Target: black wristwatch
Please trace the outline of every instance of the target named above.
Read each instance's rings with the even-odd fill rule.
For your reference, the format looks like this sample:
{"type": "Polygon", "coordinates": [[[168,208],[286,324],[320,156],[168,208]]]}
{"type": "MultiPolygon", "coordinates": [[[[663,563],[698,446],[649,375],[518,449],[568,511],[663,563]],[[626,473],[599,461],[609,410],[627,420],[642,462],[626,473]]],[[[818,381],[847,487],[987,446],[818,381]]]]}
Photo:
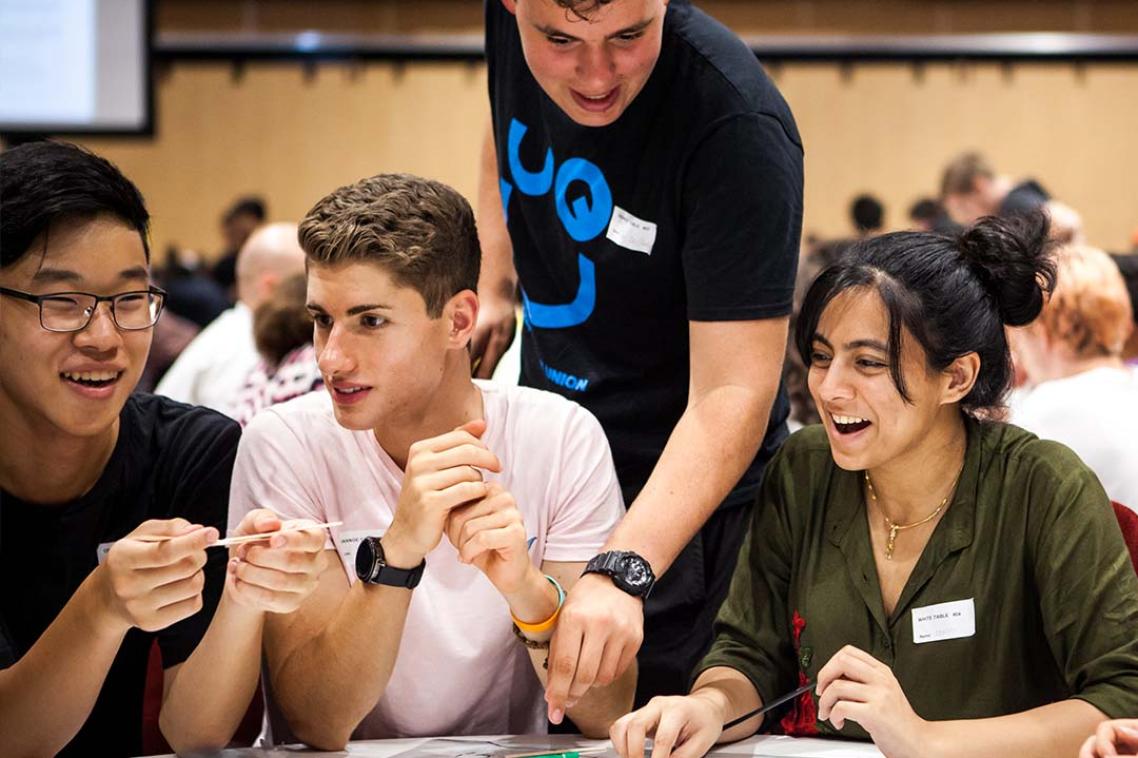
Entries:
{"type": "Polygon", "coordinates": [[[599,573],[609,576],[618,588],[633,596],[647,599],[656,581],[651,565],[634,551],[609,551],[597,555],[589,561],[582,575],[590,573],[599,573]]]}
{"type": "Polygon", "coordinates": [[[359,543],[356,554],[356,572],[359,579],[365,583],[392,586],[413,589],[419,584],[425,568],[425,558],[417,567],[410,569],[402,569],[393,567],[387,564],[380,538],[375,536],[367,536],[359,543]]]}

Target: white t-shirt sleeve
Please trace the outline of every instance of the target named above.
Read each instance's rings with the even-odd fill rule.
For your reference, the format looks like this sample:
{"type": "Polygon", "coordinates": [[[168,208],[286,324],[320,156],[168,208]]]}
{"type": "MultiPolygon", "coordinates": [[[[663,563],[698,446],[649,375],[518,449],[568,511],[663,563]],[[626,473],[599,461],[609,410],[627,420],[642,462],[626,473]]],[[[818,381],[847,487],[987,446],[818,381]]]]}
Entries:
{"type": "MultiPolygon", "coordinates": [[[[238,449],[231,482],[228,527],[232,532],[249,511],[258,508],[269,508],[284,520],[295,519],[309,519],[324,522],[323,508],[317,496],[316,478],[311,454],[293,429],[277,414],[270,409],[257,415],[244,430],[238,449]]],[[[329,539],[326,547],[333,547],[329,539]]]]}
{"type": "Polygon", "coordinates": [[[573,407],[566,425],[561,446],[556,493],[542,560],[562,562],[584,562],[595,556],[624,514],[625,509],[608,442],[601,426],[593,415],[579,405],[573,407]]]}

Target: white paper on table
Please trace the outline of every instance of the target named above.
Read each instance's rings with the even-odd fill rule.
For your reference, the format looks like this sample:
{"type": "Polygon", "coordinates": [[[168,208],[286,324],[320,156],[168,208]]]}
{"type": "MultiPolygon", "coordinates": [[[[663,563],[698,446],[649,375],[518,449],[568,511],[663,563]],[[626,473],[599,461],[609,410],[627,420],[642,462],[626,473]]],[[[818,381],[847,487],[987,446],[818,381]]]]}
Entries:
{"type": "Polygon", "coordinates": [[[797,738],[785,736],[767,735],[749,739],[733,745],[718,746],[711,754],[717,756],[749,756],[753,758],[882,758],[882,754],[873,743],[843,740],[836,740],[813,738],[797,738]]]}

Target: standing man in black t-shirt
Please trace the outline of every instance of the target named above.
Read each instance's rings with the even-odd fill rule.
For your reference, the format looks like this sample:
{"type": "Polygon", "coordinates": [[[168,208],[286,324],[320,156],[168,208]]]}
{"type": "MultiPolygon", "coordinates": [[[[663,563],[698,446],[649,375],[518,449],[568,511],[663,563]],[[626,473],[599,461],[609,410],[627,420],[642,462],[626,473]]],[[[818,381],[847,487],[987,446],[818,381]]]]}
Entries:
{"type": "Polygon", "coordinates": [[[486,37],[492,123],[482,158],[479,223],[483,245],[482,307],[474,348],[480,375],[489,375],[514,333],[514,289],[520,287],[524,313],[522,383],[562,393],[595,413],[609,437],[629,512],[606,545],[606,551],[631,551],[634,556],[604,556],[569,594],[554,638],[547,698],[552,722],[591,685],[611,682],[639,651],[638,704],[657,694],[686,692],[688,673],[711,640],[711,622],[725,592],[763,465],[786,434],[787,401],[779,383],[793,289],[802,214],[802,144],[789,109],[748,48],[732,32],[685,2],[652,0],[486,0],[486,37]],[[663,577],[642,606],[643,576],[647,568],[663,577]]]}
{"type": "MultiPolygon", "coordinates": [[[[164,294],[150,283],[147,235],[149,217],[139,192],[111,163],[71,145],[45,142],[19,146],[0,155],[0,298],[0,592],[0,755],[139,755],[144,689],[150,646],[157,639],[164,669],[160,730],[178,753],[219,748],[229,742],[257,687],[264,611],[293,611],[313,588],[322,568],[324,535],[317,529],[284,533],[254,547],[206,551],[225,528],[230,477],[240,432],[236,423],[214,412],[132,392],[143,369],[164,294]]],[[[271,511],[252,511],[234,534],[274,531],[282,525],[271,511]]]]}

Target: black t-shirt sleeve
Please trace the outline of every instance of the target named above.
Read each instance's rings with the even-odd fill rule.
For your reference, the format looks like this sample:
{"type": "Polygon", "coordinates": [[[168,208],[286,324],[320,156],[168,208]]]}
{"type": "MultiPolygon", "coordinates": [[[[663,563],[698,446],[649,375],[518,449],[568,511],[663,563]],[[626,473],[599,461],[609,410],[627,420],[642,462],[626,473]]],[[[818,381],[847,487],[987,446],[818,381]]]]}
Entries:
{"type": "Polygon", "coordinates": [[[791,312],[802,220],[803,155],[801,146],[791,140],[776,117],[758,113],[743,113],[726,117],[711,128],[688,159],[680,199],[684,227],[683,260],[689,319],[699,321],[763,319],[785,315],[791,312]]]}
{"type": "MultiPolygon", "coordinates": [[[[237,423],[216,413],[199,411],[173,434],[159,461],[164,469],[160,476],[162,484],[154,496],[167,500],[158,507],[166,506],[170,518],[180,517],[197,524],[216,527],[223,537],[226,531],[230,481],[241,430],[237,423]]],[[[228,554],[224,548],[208,549],[202,611],[157,633],[164,666],[168,667],[181,663],[189,657],[207,630],[223,591],[228,554]]]]}

